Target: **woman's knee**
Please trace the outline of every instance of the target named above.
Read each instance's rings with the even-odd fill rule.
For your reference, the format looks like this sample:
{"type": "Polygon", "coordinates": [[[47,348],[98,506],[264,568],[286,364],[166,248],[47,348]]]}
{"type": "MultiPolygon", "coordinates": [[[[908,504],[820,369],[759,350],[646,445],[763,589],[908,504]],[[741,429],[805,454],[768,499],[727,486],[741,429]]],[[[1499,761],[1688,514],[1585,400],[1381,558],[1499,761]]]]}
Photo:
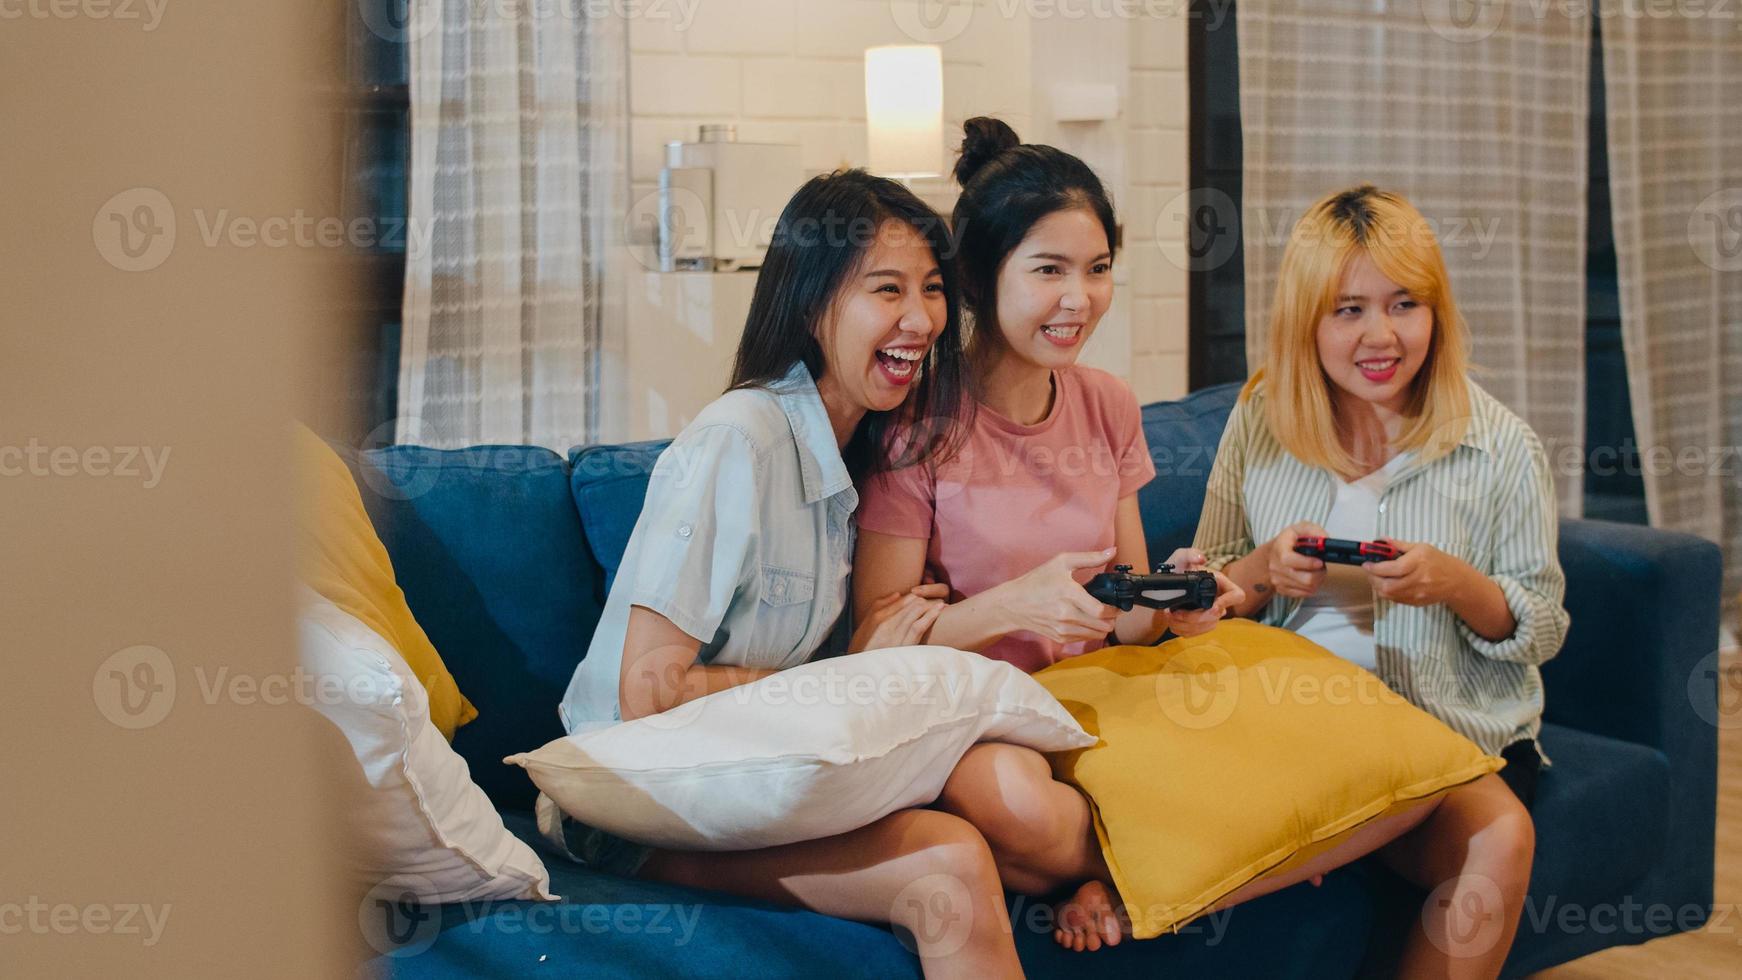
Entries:
{"type": "Polygon", "coordinates": [[[1496,876],[1503,879],[1508,890],[1522,893],[1527,887],[1534,859],[1535,841],[1534,822],[1528,810],[1514,798],[1511,806],[1501,809],[1476,839],[1484,863],[1495,869],[1496,876]]]}
{"type": "Polygon", "coordinates": [[[971,821],[998,851],[1051,846],[1064,829],[1065,817],[1058,805],[1058,788],[1045,757],[1032,749],[1001,743],[982,743],[969,749],[946,784],[938,802],[941,809],[971,821]]]}
{"type": "Polygon", "coordinates": [[[991,888],[999,891],[997,870],[992,851],[983,834],[967,820],[950,813],[927,810],[914,810],[906,833],[910,852],[920,859],[924,874],[940,874],[961,881],[971,889],[991,888]]]}

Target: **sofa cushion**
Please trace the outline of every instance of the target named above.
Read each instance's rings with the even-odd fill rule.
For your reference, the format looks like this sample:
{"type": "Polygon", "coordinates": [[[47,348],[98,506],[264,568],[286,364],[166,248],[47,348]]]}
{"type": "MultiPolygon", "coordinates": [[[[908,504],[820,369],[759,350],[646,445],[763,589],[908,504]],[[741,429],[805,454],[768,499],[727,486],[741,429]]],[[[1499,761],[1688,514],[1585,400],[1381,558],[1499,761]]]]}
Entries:
{"type": "Polygon", "coordinates": [[[1615,900],[1659,862],[1668,830],[1669,763],[1663,753],[1653,748],[1547,723],[1541,732],[1541,743],[1552,764],[1541,772],[1532,813],[1538,828],[1536,854],[1532,874],[1532,894],[1543,912],[1551,892],[1558,904],[1583,903],[1588,907],[1615,900]],[[1577,828],[1576,833],[1556,833],[1556,828],[1577,828]]]}
{"type": "Polygon", "coordinates": [[[1202,508],[1208,476],[1224,429],[1240,387],[1237,383],[1203,389],[1177,401],[1152,403],[1142,409],[1144,433],[1158,475],[1139,492],[1139,502],[1152,564],[1164,560],[1174,549],[1191,545],[1202,508]]]}
{"type": "MultiPolygon", "coordinates": [[[[1619,930],[1602,924],[1601,914],[1617,915],[1631,903],[1638,922],[1640,904],[1658,904],[1675,911],[1693,896],[1670,901],[1647,880],[1662,855],[1667,828],[1669,769],[1667,758],[1655,749],[1552,724],[1544,724],[1539,739],[1554,764],[1542,770],[1532,811],[1537,831],[1530,890],[1503,976],[1525,976],[1618,942],[1640,942],[1663,933],[1619,930]]],[[[1392,977],[1408,930],[1413,927],[1426,894],[1369,857],[1350,869],[1362,875],[1374,901],[1374,940],[1359,975],[1364,978],[1392,977]]]]}
{"type": "Polygon", "coordinates": [[[603,595],[608,593],[643,505],[653,466],[671,440],[659,440],[631,444],[578,447],[572,450],[569,458],[573,498],[596,560],[603,570],[603,595]]]}
{"type": "MultiPolygon", "coordinates": [[[[447,905],[436,915],[413,909],[415,917],[388,930],[408,944],[371,964],[381,976],[420,978],[512,976],[538,971],[599,977],[827,976],[835,979],[920,977],[919,962],[888,929],[712,892],[594,873],[555,854],[538,833],[529,814],[508,813],[504,823],[544,857],[561,902],[552,906],[522,901],[447,905]]],[[[1027,977],[1220,976],[1349,977],[1360,960],[1372,919],[1370,894],[1362,877],[1341,871],[1326,876],[1323,887],[1296,886],[1186,926],[1180,933],[1082,955],[1062,949],[1051,939],[1052,913],[1049,904],[1015,895],[1008,904],[1018,950],[1027,977]]]]}
{"type": "Polygon", "coordinates": [[[395,446],[363,453],[357,462],[365,504],[398,570],[410,607],[479,711],[478,719],[460,730],[453,747],[467,760],[474,778],[498,806],[530,809],[536,791],[522,770],[502,764],[503,757],[540,746],[564,734],[556,708],[596,624],[604,595],[599,569],[592,562],[569,489],[568,469],[562,457],[547,449],[523,446],[479,446],[457,451],[395,446]]]}

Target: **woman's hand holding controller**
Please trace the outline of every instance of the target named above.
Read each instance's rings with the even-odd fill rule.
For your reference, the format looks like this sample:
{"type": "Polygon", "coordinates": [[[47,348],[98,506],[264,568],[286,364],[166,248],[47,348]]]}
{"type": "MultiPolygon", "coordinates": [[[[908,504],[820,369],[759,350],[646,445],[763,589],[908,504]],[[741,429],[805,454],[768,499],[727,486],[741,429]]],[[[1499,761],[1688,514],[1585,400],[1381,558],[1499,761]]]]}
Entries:
{"type": "MultiPolygon", "coordinates": [[[[1201,634],[1211,629],[1245,598],[1244,591],[1220,571],[1213,572],[1218,588],[1217,599],[1211,608],[1203,610],[1174,609],[1164,612],[1169,629],[1178,636],[1187,637],[1201,634]]],[[[1206,555],[1194,548],[1175,549],[1166,562],[1176,572],[1200,571],[1206,564],[1206,555]]]]}
{"type": "Polygon", "coordinates": [[[1270,585],[1276,594],[1293,598],[1304,598],[1315,594],[1322,584],[1326,574],[1325,563],[1320,559],[1299,554],[1294,551],[1297,540],[1303,536],[1327,537],[1323,528],[1312,522],[1299,522],[1284,529],[1266,545],[1267,555],[1267,575],[1270,585]]]}
{"type": "Polygon", "coordinates": [[[1029,631],[1057,644],[1102,639],[1113,630],[1119,611],[1116,607],[1105,605],[1088,594],[1073,573],[1087,569],[1102,570],[1115,554],[1115,548],[1101,551],[1060,553],[1025,574],[987,592],[987,597],[995,599],[1008,631],[1029,631]]]}

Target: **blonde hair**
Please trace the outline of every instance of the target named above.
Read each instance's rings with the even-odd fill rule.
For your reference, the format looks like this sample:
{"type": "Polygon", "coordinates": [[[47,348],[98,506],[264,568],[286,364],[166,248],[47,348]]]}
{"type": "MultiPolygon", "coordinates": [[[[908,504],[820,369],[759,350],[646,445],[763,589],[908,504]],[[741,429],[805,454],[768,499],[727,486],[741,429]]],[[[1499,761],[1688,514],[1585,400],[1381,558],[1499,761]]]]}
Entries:
{"type": "Polygon", "coordinates": [[[1320,321],[1334,309],[1344,274],[1357,255],[1366,255],[1383,275],[1397,283],[1433,313],[1434,321],[1427,358],[1412,383],[1404,412],[1409,420],[1394,446],[1431,460],[1449,453],[1465,436],[1471,408],[1467,380],[1469,365],[1469,330],[1454,302],[1439,243],[1426,219],[1403,197],[1368,184],[1332,194],[1315,203],[1295,225],[1281,261],[1263,365],[1248,379],[1239,397],[1247,400],[1262,382],[1266,392],[1264,411],[1268,426],[1279,443],[1300,461],[1350,477],[1363,471],[1339,439],[1330,381],[1317,356],[1317,331],[1320,321]]]}

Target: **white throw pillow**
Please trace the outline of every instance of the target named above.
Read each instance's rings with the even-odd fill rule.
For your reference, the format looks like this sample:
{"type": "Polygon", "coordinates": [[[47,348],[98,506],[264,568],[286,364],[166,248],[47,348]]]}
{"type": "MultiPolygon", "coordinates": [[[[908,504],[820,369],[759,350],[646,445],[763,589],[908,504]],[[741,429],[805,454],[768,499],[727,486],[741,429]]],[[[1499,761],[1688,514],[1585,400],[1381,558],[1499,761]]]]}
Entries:
{"type": "Polygon", "coordinates": [[[548,873],[535,852],[508,831],[485,793],[471,781],[467,764],[447,743],[430,719],[426,692],[400,654],[380,634],[309,588],[299,587],[299,651],[313,706],[347,737],[369,788],[347,814],[346,830],[366,880],[377,887],[408,891],[427,904],[490,899],[551,899],[548,873]]]}
{"type": "Polygon", "coordinates": [[[660,714],[568,736],[505,761],[525,767],[538,787],[566,813],[591,826],[639,843],[681,850],[743,850],[822,838],[858,829],[894,811],[933,802],[961,756],[977,741],[1005,741],[1049,752],[1087,747],[1096,742],[1046,690],[1018,668],[984,656],[936,645],[877,650],[807,663],[748,684],[707,696],[660,714]]]}

